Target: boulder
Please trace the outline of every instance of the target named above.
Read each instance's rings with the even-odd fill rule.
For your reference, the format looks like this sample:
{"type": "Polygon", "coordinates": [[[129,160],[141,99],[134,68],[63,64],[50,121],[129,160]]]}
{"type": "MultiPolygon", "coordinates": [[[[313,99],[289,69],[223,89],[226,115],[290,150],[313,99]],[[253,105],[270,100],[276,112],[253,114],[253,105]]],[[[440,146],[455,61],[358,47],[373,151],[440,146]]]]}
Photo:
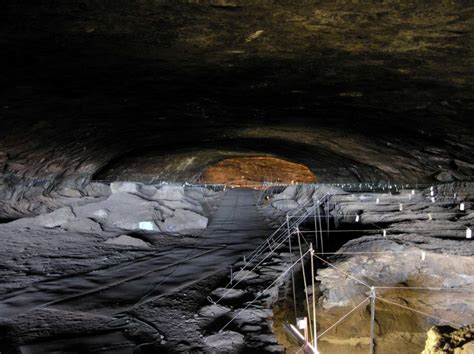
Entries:
{"type": "Polygon", "coordinates": [[[123,193],[139,193],[139,186],[137,183],[131,182],[112,182],[110,185],[111,190],[112,194],[125,192],[123,193]]]}
{"type": "Polygon", "coordinates": [[[177,209],[172,217],[166,219],[164,223],[160,223],[160,229],[164,232],[180,234],[185,234],[190,231],[201,230],[206,228],[208,223],[208,219],[207,218],[196,213],[188,210],[177,209]]]}
{"type": "Polygon", "coordinates": [[[60,189],[57,193],[62,196],[70,198],[80,198],[82,197],[82,193],[79,190],[67,187],[60,189]]]}
{"type": "Polygon", "coordinates": [[[258,278],[259,276],[258,274],[252,271],[248,270],[240,270],[233,274],[233,281],[237,282],[242,281],[244,281],[258,278]]]}
{"type": "Polygon", "coordinates": [[[211,297],[217,300],[218,299],[222,299],[222,301],[236,301],[242,298],[246,293],[245,291],[240,289],[224,288],[218,288],[211,292],[211,297]]]}
{"type": "Polygon", "coordinates": [[[269,345],[263,348],[264,352],[269,353],[276,353],[281,354],[285,353],[285,349],[283,346],[275,344],[271,344],[273,345],[269,345]]]}
{"type": "Polygon", "coordinates": [[[111,188],[107,184],[95,182],[90,182],[92,183],[87,184],[83,190],[87,195],[87,196],[94,197],[105,197],[110,195],[111,193],[111,188]]]}
{"type": "Polygon", "coordinates": [[[139,186],[139,190],[140,194],[144,196],[149,198],[153,198],[157,190],[157,189],[155,186],[143,184],[140,184],[139,186]]]}
{"type": "Polygon", "coordinates": [[[121,236],[113,238],[111,238],[105,241],[105,243],[110,244],[128,246],[145,248],[149,248],[150,246],[149,244],[142,240],[138,238],[133,237],[126,235],[121,235],[121,236]]]}
{"type": "Polygon", "coordinates": [[[272,315],[272,311],[270,309],[266,309],[246,308],[248,309],[236,310],[236,314],[235,323],[241,327],[241,326],[249,324],[252,325],[259,325],[262,321],[266,319],[272,315]]]}
{"type": "Polygon", "coordinates": [[[299,186],[295,185],[291,185],[287,187],[281,193],[277,194],[275,194],[272,198],[273,201],[282,200],[287,200],[294,199],[298,190],[297,187],[299,186]]]}
{"type": "Polygon", "coordinates": [[[179,201],[185,198],[185,196],[184,187],[175,185],[162,185],[156,192],[153,197],[153,199],[158,200],[170,200],[179,201]]]}
{"type": "Polygon", "coordinates": [[[184,199],[185,200],[160,200],[160,204],[172,210],[181,209],[185,209],[193,211],[198,213],[202,213],[203,209],[201,205],[199,204],[191,203],[188,201],[184,199]]]}
{"type": "Polygon", "coordinates": [[[230,312],[230,309],[221,305],[216,304],[212,304],[212,305],[205,306],[201,308],[198,312],[199,315],[203,317],[210,318],[214,318],[219,317],[230,312]]]}
{"type": "Polygon", "coordinates": [[[231,331],[223,331],[223,332],[209,336],[204,338],[204,342],[206,345],[222,352],[222,351],[229,352],[235,352],[235,353],[239,352],[244,343],[244,336],[239,333],[231,331]]]}
{"type": "Polygon", "coordinates": [[[272,206],[277,209],[284,212],[288,212],[295,209],[299,206],[297,202],[293,200],[278,200],[272,202],[272,206]]]}
{"type": "Polygon", "coordinates": [[[315,189],[313,185],[308,185],[304,184],[306,185],[298,185],[298,189],[294,199],[296,199],[297,203],[300,205],[310,204],[312,200],[313,194],[315,189]]]}
{"type": "Polygon", "coordinates": [[[116,192],[106,200],[96,203],[91,203],[73,208],[79,218],[90,218],[100,223],[107,230],[145,231],[151,231],[155,232],[159,230],[155,222],[162,219],[161,212],[156,209],[160,206],[155,202],[146,200],[137,195],[121,192],[116,192]]]}
{"type": "Polygon", "coordinates": [[[102,232],[102,229],[100,225],[96,222],[90,219],[76,219],[63,224],[61,227],[66,230],[71,232],[86,233],[92,233],[96,234],[102,232]]]}
{"type": "Polygon", "coordinates": [[[51,228],[58,227],[62,225],[67,223],[72,220],[77,216],[75,215],[70,207],[65,207],[57,210],[51,213],[37,216],[34,220],[34,223],[47,228],[51,228]]]}

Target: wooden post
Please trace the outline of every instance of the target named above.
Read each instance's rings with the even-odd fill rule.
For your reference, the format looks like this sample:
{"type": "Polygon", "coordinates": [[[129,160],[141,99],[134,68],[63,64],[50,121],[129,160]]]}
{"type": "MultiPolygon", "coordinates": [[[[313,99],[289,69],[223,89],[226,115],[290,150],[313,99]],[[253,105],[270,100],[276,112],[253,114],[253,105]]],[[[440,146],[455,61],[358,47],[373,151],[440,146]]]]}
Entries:
{"type": "Polygon", "coordinates": [[[371,301],[370,300],[371,308],[371,313],[370,332],[370,354],[374,354],[375,352],[375,301],[376,297],[375,288],[371,287],[370,293],[371,301]]]}
{"type": "Polygon", "coordinates": [[[312,293],[312,301],[313,323],[313,347],[316,353],[318,352],[317,337],[317,329],[316,308],[316,301],[315,284],[314,263],[314,252],[312,243],[310,243],[310,251],[311,263],[312,293]]]}

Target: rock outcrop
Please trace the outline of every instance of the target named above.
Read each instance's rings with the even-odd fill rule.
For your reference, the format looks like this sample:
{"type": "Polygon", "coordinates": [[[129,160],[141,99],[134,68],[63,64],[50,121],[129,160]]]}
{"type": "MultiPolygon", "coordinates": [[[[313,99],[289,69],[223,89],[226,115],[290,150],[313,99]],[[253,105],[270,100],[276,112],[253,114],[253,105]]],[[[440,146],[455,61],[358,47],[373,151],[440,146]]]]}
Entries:
{"type": "MultiPolygon", "coordinates": [[[[365,306],[357,308],[351,318],[338,326],[334,335],[328,333],[321,340],[321,348],[331,352],[355,350],[360,347],[368,346],[369,340],[365,333],[370,321],[368,303],[362,303],[370,294],[371,286],[375,289],[377,301],[376,310],[377,331],[376,342],[378,350],[385,351],[422,349],[427,325],[469,325],[474,323],[474,303],[471,296],[474,291],[474,245],[471,240],[473,189],[473,183],[453,183],[441,185],[434,185],[425,189],[404,190],[399,186],[381,187],[379,192],[357,192],[358,186],[339,186],[319,208],[323,223],[330,222],[330,229],[322,228],[325,254],[318,255],[320,262],[317,270],[318,290],[318,321],[323,331],[360,303],[365,306]]],[[[278,207],[281,201],[287,202],[289,206],[296,206],[299,215],[310,206],[304,204],[305,200],[319,200],[328,187],[308,186],[290,186],[284,191],[271,197],[264,209],[269,216],[283,219],[287,213],[291,216],[293,212],[290,207],[282,212],[278,207]]],[[[305,226],[314,228],[312,212],[305,226]]],[[[315,241],[316,251],[321,252],[321,245],[315,241]]],[[[309,241],[315,242],[310,235],[309,241]]]]}
{"type": "Polygon", "coordinates": [[[427,335],[426,344],[422,354],[442,354],[446,353],[463,354],[474,353],[474,327],[470,326],[457,329],[447,326],[434,326],[428,331],[427,335]]]}

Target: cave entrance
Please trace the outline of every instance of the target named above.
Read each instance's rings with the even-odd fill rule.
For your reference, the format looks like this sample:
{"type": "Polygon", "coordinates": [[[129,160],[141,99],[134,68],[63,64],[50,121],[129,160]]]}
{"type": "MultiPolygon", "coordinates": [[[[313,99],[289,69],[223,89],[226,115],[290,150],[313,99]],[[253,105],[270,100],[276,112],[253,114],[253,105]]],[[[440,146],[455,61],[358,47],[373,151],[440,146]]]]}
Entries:
{"type": "Polygon", "coordinates": [[[208,167],[202,174],[200,179],[202,183],[213,184],[223,184],[235,187],[250,187],[252,188],[260,186],[265,182],[269,182],[285,184],[310,183],[316,182],[317,178],[307,166],[282,159],[268,156],[255,156],[251,157],[244,157],[228,158],[208,167]]]}

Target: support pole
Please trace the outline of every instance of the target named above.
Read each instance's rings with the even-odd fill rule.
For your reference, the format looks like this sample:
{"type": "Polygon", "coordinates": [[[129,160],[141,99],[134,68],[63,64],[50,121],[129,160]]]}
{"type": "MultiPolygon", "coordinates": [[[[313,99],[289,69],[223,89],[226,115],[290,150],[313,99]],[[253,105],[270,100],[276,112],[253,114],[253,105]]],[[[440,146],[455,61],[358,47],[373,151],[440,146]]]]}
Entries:
{"type": "Polygon", "coordinates": [[[320,249],[323,254],[324,252],[324,247],[323,236],[322,223],[320,213],[320,205],[321,205],[318,201],[317,210],[317,216],[319,224],[320,245],[320,249]]]}
{"type": "Polygon", "coordinates": [[[315,241],[316,249],[319,250],[318,237],[318,228],[317,224],[316,207],[316,199],[317,198],[313,197],[313,208],[314,226],[314,230],[315,234],[314,237],[315,241]]]}
{"type": "Polygon", "coordinates": [[[330,221],[329,216],[329,199],[330,198],[326,197],[325,207],[326,221],[327,239],[328,241],[329,239],[329,230],[330,226],[329,225],[330,221]]]}
{"type": "MultiPolygon", "coordinates": [[[[294,310],[295,320],[295,325],[297,322],[297,312],[296,297],[296,293],[294,275],[294,268],[293,266],[291,270],[292,286],[292,293],[294,310]]],[[[289,223],[289,217],[287,213],[286,220],[288,231],[289,252],[290,254],[290,264],[293,264],[293,260],[292,245],[290,228],[289,223]]]]}
{"type": "Polygon", "coordinates": [[[312,243],[311,242],[310,247],[311,267],[312,289],[312,305],[313,311],[312,309],[313,315],[313,348],[315,349],[315,353],[318,353],[317,332],[317,328],[316,307],[316,299],[315,284],[314,263],[314,252],[312,243]]]}
{"type": "Polygon", "coordinates": [[[374,354],[375,352],[375,305],[376,295],[375,288],[371,287],[370,293],[371,301],[370,299],[371,309],[371,313],[370,332],[370,354],[374,354]]]}

